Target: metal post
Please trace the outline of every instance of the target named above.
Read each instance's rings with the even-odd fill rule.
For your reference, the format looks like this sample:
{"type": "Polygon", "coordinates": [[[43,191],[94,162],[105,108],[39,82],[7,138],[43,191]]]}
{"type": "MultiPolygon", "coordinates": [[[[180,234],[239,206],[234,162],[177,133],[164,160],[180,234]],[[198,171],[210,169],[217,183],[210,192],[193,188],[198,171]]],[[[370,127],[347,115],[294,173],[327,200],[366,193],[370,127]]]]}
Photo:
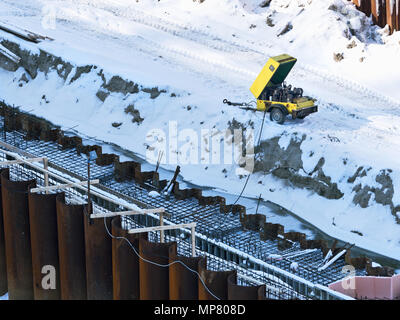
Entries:
{"type": "MultiPolygon", "coordinates": [[[[13,104],[13,108],[11,112],[12,125],[12,129],[10,130],[13,130],[13,140],[14,146],[16,145],[15,134],[16,128],[15,113],[14,109],[14,105],[13,104]]],[[[18,146],[19,148],[19,145],[18,146]]]]}
{"type": "Polygon", "coordinates": [[[87,186],[88,192],[88,201],[87,199],[88,205],[88,212],[89,218],[92,213],[91,201],[90,188],[90,158],[88,161],[88,165],[87,169],[88,173],[88,182],[87,186]]]}
{"type": "Polygon", "coordinates": [[[262,194],[260,194],[257,202],[256,215],[258,212],[258,210],[261,199],[262,194]]]}
{"type": "Polygon", "coordinates": [[[196,240],[195,235],[195,227],[194,225],[191,229],[191,233],[192,247],[192,257],[196,257],[196,247],[195,238],[196,240]]]}
{"type": "Polygon", "coordinates": [[[5,142],[7,141],[6,128],[6,112],[5,105],[3,105],[3,137],[5,142]]]}
{"type": "MultiPolygon", "coordinates": [[[[163,243],[165,242],[165,237],[164,230],[160,230],[160,242],[163,243]]],[[[163,226],[164,225],[164,221],[163,220],[164,216],[163,212],[160,212],[159,214],[160,222],[160,226],[163,226]]]]}
{"type": "MultiPolygon", "coordinates": [[[[48,169],[48,158],[44,157],[46,158],[43,158],[43,164],[44,170],[47,170],[44,173],[44,183],[45,187],[48,187],[49,185],[49,176],[47,171],[48,169]]],[[[50,193],[48,192],[50,191],[46,190],[46,194],[50,193]]]]}

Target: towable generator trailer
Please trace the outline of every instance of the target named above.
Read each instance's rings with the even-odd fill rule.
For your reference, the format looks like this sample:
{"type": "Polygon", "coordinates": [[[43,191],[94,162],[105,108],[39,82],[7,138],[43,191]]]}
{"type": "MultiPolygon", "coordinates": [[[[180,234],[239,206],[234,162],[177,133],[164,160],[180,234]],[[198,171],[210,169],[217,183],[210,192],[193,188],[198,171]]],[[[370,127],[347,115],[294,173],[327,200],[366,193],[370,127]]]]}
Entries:
{"type": "Polygon", "coordinates": [[[281,55],[270,58],[252,85],[250,90],[257,100],[256,108],[251,108],[247,103],[234,103],[224,99],[224,103],[231,105],[241,106],[245,109],[257,111],[265,111],[269,113],[271,121],[281,124],[285,123],[286,116],[290,114],[293,119],[303,119],[310,114],[318,111],[318,108],[315,104],[315,99],[303,95],[303,89],[299,88],[292,88],[292,85],[286,86],[285,79],[297,61],[297,59],[286,54],[281,55]]]}

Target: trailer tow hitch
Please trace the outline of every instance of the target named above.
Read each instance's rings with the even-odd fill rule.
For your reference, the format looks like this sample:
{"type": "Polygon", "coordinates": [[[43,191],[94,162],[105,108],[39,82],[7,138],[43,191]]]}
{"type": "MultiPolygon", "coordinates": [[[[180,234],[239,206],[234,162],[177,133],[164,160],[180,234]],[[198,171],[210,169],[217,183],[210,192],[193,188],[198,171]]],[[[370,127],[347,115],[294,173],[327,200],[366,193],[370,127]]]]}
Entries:
{"type": "Polygon", "coordinates": [[[241,103],[236,102],[232,102],[226,99],[225,100],[224,98],[223,103],[226,104],[234,106],[248,106],[248,104],[243,102],[241,103]]]}
{"type": "Polygon", "coordinates": [[[232,102],[224,98],[223,103],[228,105],[231,106],[237,106],[241,108],[239,109],[248,110],[257,111],[257,109],[255,108],[250,107],[250,105],[255,104],[257,103],[255,101],[251,101],[247,103],[245,102],[232,102]]]}

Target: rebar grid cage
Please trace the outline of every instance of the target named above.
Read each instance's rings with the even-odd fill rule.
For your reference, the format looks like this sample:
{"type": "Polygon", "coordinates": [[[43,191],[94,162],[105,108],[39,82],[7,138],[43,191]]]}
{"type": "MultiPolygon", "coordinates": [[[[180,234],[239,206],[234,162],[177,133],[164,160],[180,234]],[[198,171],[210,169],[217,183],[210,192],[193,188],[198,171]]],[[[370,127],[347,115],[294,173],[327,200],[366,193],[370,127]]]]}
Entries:
{"type": "MultiPolygon", "coordinates": [[[[287,285],[278,281],[271,280],[266,273],[258,272],[254,272],[241,267],[234,262],[229,262],[201,250],[196,245],[196,256],[203,256],[207,257],[207,266],[209,270],[218,271],[237,270],[238,274],[238,284],[245,286],[252,286],[265,284],[267,288],[265,294],[268,299],[305,299],[307,298],[297,293],[294,289],[287,285]]],[[[6,165],[10,172],[10,180],[17,181],[36,180],[37,187],[41,187],[45,186],[45,182],[43,173],[36,171],[24,164],[6,165]]],[[[192,252],[190,235],[179,230],[174,230],[165,232],[165,242],[177,242],[177,246],[178,254],[184,256],[191,256],[192,252]]],[[[66,202],[72,204],[86,204],[86,196],[79,190],[74,187],[61,188],[65,196],[66,202]]],[[[136,222],[134,218],[126,216],[121,216],[122,228],[126,230],[145,227],[136,222]]],[[[147,233],[150,241],[159,243],[161,242],[160,233],[155,231],[147,233]]],[[[111,213],[111,211],[93,202],[93,213],[111,213]]],[[[55,185],[62,182],[52,177],[49,177],[49,185],[55,185]]],[[[0,154],[0,161],[6,161],[7,159],[4,154],[0,154]]],[[[53,194],[60,192],[55,190],[49,190],[48,193],[53,194]]],[[[122,205],[117,211],[124,211],[122,205]]],[[[39,192],[44,194],[44,191],[39,192]]]]}

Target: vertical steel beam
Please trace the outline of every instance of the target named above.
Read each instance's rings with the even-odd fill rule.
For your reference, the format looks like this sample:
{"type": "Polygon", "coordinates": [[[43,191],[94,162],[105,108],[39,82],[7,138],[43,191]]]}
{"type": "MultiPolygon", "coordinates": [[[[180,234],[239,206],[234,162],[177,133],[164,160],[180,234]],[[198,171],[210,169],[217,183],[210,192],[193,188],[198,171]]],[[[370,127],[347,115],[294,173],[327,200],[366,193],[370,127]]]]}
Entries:
{"type": "Polygon", "coordinates": [[[58,246],[59,254],[60,275],[61,295],[61,299],[66,300],[84,300],[87,298],[85,257],[85,244],[83,220],[84,205],[76,205],[66,204],[64,194],[59,194],[56,199],[57,213],[58,246]]]}
{"type": "Polygon", "coordinates": [[[387,17],[386,12],[387,14],[386,7],[386,0],[378,0],[379,4],[378,24],[381,27],[385,27],[385,26],[387,22],[387,17]]]}
{"type": "Polygon", "coordinates": [[[2,199],[4,225],[6,258],[7,268],[8,290],[10,300],[31,300],[34,298],[33,293],[32,256],[31,249],[28,200],[28,191],[30,187],[35,187],[37,183],[33,180],[27,181],[13,181],[9,180],[9,171],[5,170],[1,173],[2,199]]]}
{"type": "MultiPolygon", "coordinates": [[[[7,275],[6,260],[5,243],[4,232],[3,215],[3,211],[1,203],[2,201],[1,192],[1,188],[0,191],[0,296],[4,295],[8,291],[7,284],[7,275]]],[[[6,169],[1,169],[0,172],[0,176],[3,171],[8,170],[6,169]]]]}
{"type": "Polygon", "coordinates": [[[378,15],[379,5],[377,0],[370,0],[371,2],[371,9],[372,19],[374,24],[378,24],[378,15]]]}
{"type": "MultiPolygon", "coordinates": [[[[363,11],[369,18],[371,15],[371,2],[372,0],[362,0],[362,5],[363,11]]],[[[376,0],[373,0],[374,1],[376,0]]]]}
{"type": "Polygon", "coordinates": [[[386,23],[389,25],[390,29],[390,33],[392,33],[396,30],[397,10],[396,1],[388,0],[386,0],[386,23]]]}
{"type": "MultiPolygon", "coordinates": [[[[48,169],[48,158],[43,158],[43,167],[45,171],[46,169],[46,172],[44,172],[44,183],[45,187],[48,187],[49,185],[49,175],[47,171],[48,169]]],[[[46,189],[46,194],[48,194],[48,192],[46,189]]]]}
{"type": "Polygon", "coordinates": [[[140,276],[140,300],[169,300],[169,268],[165,267],[169,262],[169,248],[177,243],[154,243],[140,238],[139,247],[141,257],[149,261],[140,260],[139,268],[140,276]]]}
{"type": "MultiPolygon", "coordinates": [[[[113,299],[113,286],[112,263],[112,240],[105,228],[104,219],[91,219],[88,215],[88,206],[85,206],[84,222],[85,238],[86,271],[87,287],[87,298],[90,300],[109,300],[113,299]]],[[[106,224],[109,231],[111,232],[111,218],[106,218],[106,224]]],[[[93,212],[91,208],[89,212],[93,212]]]]}
{"type": "Polygon", "coordinates": [[[192,257],[195,257],[196,255],[196,238],[195,227],[192,227],[191,230],[191,237],[192,253],[192,257]]]}
{"type": "Polygon", "coordinates": [[[186,257],[177,255],[177,248],[176,244],[170,247],[169,252],[169,263],[172,263],[169,269],[169,300],[198,300],[198,275],[187,268],[198,272],[198,265],[201,257],[186,257]],[[184,263],[187,267],[186,267],[177,261],[184,263]]]}
{"type": "Polygon", "coordinates": [[[29,193],[29,214],[32,256],[34,295],[35,300],[58,300],[61,296],[59,270],[58,239],[57,226],[57,217],[56,200],[57,194],[39,194],[29,193]],[[47,269],[46,265],[54,269],[47,269]],[[44,279],[45,276],[49,278],[44,279]],[[55,274],[51,271],[54,270],[55,274]]]}
{"type": "Polygon", "coordinates": [[[374,2],[377,0],[353,0],[353,2],[357,7],[360,11],[364,12],[367,16],[370,16],[371,14],[371,2],[374,1],[374,2]]]}
{"type": "Polygon", "coordinates": [[[263,285],[259,287],[257,294],[257,300],[269,300],[266,296],[266,287],[267,286],[263,285]]]}
{"type": "MultiPolygon", "coordinates": [[[[163,226],[164,224],[164,213],[162,212],[160,212],[159,215],[160,226],[163,226]]],[[[160,230],[160,242],[163,243],[165,242],[165,235],[164,230],[160,230]]]]}
{"type": "MultiPolygon", "coordinates": [[[[113,277],[113,296],[114,300],[140,300],[139,268],[139,257],[133,250],[126,240],[112,238],[112,255],[113,277]]],[[[122,229],[121,224],[121,217],[116,217],[112,219],[112,233],[114,237],[126,238],[136,250],[139,254],[139,238],[147,239],[147,234],[129,234],[127,230],[122,229]]]]}

